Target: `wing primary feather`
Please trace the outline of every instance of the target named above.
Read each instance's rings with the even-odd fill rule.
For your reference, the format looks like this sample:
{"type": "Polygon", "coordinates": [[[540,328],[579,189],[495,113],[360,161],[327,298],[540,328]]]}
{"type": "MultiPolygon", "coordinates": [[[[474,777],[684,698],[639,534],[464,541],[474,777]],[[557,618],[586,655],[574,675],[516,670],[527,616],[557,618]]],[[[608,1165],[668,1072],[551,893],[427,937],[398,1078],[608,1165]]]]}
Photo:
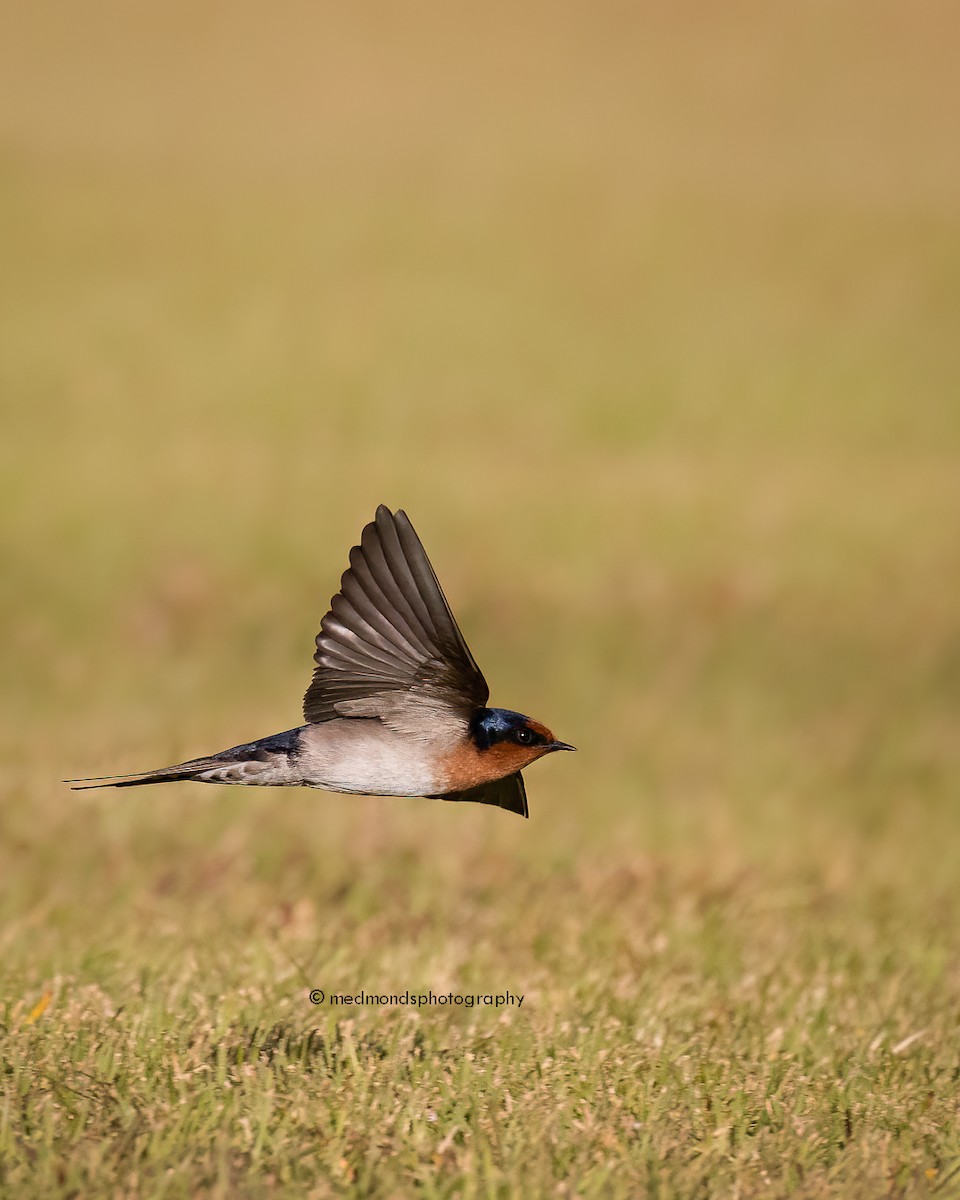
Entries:
{"type": "Polygon", "coordinates": [[[348,650],[352,653],[387,667],[397,667],[398,657],[395,651],[387,650],[367,640],[354,625],[344,623],[339,617],[335,617],[323,631],[336,645],[348,650]]]}
{"type": "MultiPolygon", "coordinates": [[[[374,569],[371,557],[373,550],[367,550],[361,546],[354,549],[351,555],[351,572],[356,584],[387,621],[408,644],[415,653],[424,653],[428,650],[424,640],[424,632],[419,624],[404,612],[402,605],[391,592],[388,585],[384,586],[374,569]]],[[[352,594],[352,581],[347,579],[345,593],[349,598],[352,594]]]]}
{"type": "Polygon", "coordinates": [[[378,514],[377,524],[385,559],[406,601],[412,609],[418,600],[420,610],[416,614],[429,638],[435,643],[442,638],[442,631],[438,627],[430,606],[419,584],[400,538],[396,522],[392,516],[378,514]]]}
{"type": "Polygon", "coordinates": [[[432,638],[431,631],[418,616],[401,586],[401,581],[396,578],[393,567],[387,557],[383,541],[380,534],[379,519],[377,524],[368,526],[364,533],[361,544],[364,551],[365,560],[372,575],[391,604],[402,614],[404,619],[416,635],[417,639],[425,649],[430,645],[432,638]]]}
{"type": "Polygon", "coordinates": [[[400,510],[395,517],[398,535],[408,563],[413,574],[420,594],[432,615],[434,623],[443,644],[455,646],[473,671],[480,675],[479,669],[462,635],[424,548],[406,513],[400,510]]]}
{"type": "Polygon", "coordinates": [[[357,716],[374,716],[405,729],[421,707],[432,725],[445,709],[457,724],[469,718],[470,711],[485,704],[490,691],[462,635],[417,533],[402,509],[393,514],[382,504],[350,553],[350,563],[316,637],[315,672],[304,698],[304,716],[310,724],[349,714],[337,706],[354,701],[370,701],[357,716]]]}
{"type": "Polygon", "coordinates": [[[394,646],[398,654],[408,657],[422,654],[425,650],[422,642],[378,586],[361,554],[352,555],[352,564],[343,581],[341,591],[336,599],[341,599],[354,606],[357,611],[394,646]]]}
{"type": "Polygon", "coordinates": [[[393,672],[388,672],[364,662],[345,656],[330,654],[325,654],[320,665],[327,668],[355,677],[355,682],[351,685],[354,689],[358,686],[376,685],[377,690],[381,690],[385,687],[403,688],[407,686],[406,678],[393,672]]]}
{"type": "Polygon", "coordinates": [[[410,652],[416,652],[413,646],[386,621],[367,597],[357,589],[351,589],[349,595],[342,592],[333,598],[331,605],[332,615],[368,643],[393,657],[409,658],[410,652]]]}

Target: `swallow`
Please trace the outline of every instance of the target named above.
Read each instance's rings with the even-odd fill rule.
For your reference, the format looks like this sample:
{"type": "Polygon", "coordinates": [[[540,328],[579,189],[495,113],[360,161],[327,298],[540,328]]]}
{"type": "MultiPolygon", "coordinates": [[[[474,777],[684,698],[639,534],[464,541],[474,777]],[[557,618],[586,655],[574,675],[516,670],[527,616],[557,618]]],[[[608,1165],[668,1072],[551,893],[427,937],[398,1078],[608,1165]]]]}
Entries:
{"type": "Polygon", "coordinates": [[[522,770],[547,754],[576,748],[557,739],[546,726],[518,712],[487,706],[489,687],[462,635],[421,542],[405,512],[380,506],[349,555],[349,564],[316,636],[315,669],[303,702],[304,726],[150,772],[69,781],[76,790],[186,781],[257,786],[306,786],[339,793],[434,798],[492,805],[529,817],[522,770]]]}

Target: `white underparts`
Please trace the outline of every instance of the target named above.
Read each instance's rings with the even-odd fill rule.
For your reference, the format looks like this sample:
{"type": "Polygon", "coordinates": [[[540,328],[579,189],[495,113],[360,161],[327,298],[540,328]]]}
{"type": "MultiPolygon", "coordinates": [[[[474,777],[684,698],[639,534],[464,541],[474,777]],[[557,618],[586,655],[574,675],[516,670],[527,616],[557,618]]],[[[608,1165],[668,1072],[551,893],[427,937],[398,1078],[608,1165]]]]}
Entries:
{"type": "Polygon", "coordinates": [[[336,792],[393,796],[419,796],[440,794],[447,790],[440,766],[444,757],[435,742],[393,732],[376,720],[333,720],[308,726],[301,731],[295,747],[260,757],[231,762],[218,762],[197,770],[193,778],[201,782],[255,786],[308,786],[336,792]]]}
{"type": "Polygon", "coordinates": [[[392,796],[420,796],[437,794],[445,790],[438,768],[438,755],[431,744],[391,732],[376,721],[345,720],[329,722],[307,727],[302,734],[298,757],[299,774],[305,785],[338,792],[392,796]]]}

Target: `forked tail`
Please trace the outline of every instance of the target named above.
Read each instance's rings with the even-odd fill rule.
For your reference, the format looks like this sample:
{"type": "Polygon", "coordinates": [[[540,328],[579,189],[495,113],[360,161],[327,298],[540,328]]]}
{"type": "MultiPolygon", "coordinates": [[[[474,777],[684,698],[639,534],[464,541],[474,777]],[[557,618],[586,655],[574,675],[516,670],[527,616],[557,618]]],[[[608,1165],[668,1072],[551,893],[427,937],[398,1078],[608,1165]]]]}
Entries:
{"type": "MultiPolygon", "coordinates": [[[[75,790],[85,790],[108,787],[129,787],[149,784],[192,780],[204,782],[239,782],[239,780],[222,779],[218,780],[211,777],[211,773],[225,773],[228,768],[218,756],[209,758],[193,760],[153,771],[114,776],[94,777],[87,779],[65,780],[75,790]]],[[[239,764],[232,767],[235,772],[239,764]]]]}
{"type": "Polygon", "coordinates": [[[300,728],[236,746],[214,755],[198,758],[156,770],[112,776],[65,780],[75,790],[109,787],[131,787],[149,784],[186,781],[213,783],[257,785],[287,785],[301,783],[302,779],[296,767],[300,728]]]}

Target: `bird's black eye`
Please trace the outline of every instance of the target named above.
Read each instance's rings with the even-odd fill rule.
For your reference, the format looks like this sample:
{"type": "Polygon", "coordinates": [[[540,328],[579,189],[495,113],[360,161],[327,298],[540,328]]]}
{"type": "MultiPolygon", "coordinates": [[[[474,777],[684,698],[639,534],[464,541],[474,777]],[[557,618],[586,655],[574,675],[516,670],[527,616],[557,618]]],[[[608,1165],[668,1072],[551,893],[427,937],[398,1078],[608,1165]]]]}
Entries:
{"type": "Polygon", "coordinates": [[[521,745],[529,745],[533,743],[535,735],[531,730],[524,728],[514,731],[514,740],[521,745]]]}

